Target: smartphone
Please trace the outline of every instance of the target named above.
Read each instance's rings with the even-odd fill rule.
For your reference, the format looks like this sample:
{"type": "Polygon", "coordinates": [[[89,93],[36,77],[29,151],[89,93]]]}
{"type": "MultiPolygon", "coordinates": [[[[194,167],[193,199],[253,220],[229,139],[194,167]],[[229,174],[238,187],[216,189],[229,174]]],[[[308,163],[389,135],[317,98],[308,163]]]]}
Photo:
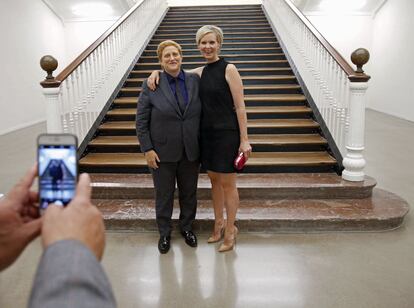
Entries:
{"type": "Polygon", "coordinates": [[[61,206],[65,206],[71,201],[75,194],[76,187],[78,176],[77,143],[76,136],[68,134],[40,134],[37,140],[38,173],[39,185],[39,209],[41,214],[45,211],[49,204],[53,203],[61,206]]]}

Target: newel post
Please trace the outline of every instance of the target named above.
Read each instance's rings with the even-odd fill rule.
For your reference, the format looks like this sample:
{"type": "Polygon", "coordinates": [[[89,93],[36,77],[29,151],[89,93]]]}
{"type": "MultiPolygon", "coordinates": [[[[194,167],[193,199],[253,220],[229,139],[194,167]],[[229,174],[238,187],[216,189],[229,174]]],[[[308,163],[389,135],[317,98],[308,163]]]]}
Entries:
{"type": "Polygon", "coordinates": [[[366,94],[368,87],[368,80],[371,78],[363,72],[362,66],[368,62],[369,58],[369,51],[363,48],[359,48],[352,53],[351,60],[357,67],[354,75],[349,76],[350,83],[349,104],[349,129],[346,142],[346,154],[343,160],[344,169],[342,173],[342,179],[350,181],[363,181],[365,177],[364,169],[366,162],[363,155],[365,132],[365,111],[367,95],[366,94]]]}
{"type": "Polygon", "coordinates": [[[40,82],[43,89],[43,93],[46,99],[46,108],[47,130],[48,133],[61,133],[63,132],[60,114],[59,102],[60,86],[61,82],[55,79],[53,73],[58,66],[58,61],[53,57],[49,55],[41,57],[40,64],[42,69],[48,73],[44,81],[40,82]]]}

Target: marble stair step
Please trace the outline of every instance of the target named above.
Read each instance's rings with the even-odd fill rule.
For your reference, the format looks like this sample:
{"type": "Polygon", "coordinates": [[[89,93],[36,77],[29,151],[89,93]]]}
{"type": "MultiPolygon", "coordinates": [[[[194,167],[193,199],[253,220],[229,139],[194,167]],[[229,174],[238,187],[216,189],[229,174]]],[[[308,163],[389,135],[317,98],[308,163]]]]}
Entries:
{"type": "MultiPolygon", "coordinates": [[[[249,136],[249,140],[252,145],[263,145],[284,146],[288,145],[309,144],[325,145],[327,143],[326,139],[321,136],[317,134],[253,134],[249,136]]],[[[133,147],[139,147],[139,142],[136,136],[98,136],[90,142],[88,146],[97,147],[112,147],[116,146],[133,147]]]]}
{"type": "MultiPolygon", "coordinates": [[[[320,124],[310,119],[264,119],[256,120],[258,119],[247,120],[247,127],[250,128],[296,128],[300,127],[309,128],[318,128],[320,124]]],[[[136,124],[135,121],[109,121],[104,123],[99,126],[99,130],[105,131],[110,130],[128,131],[135,132],[136,128],[136,124]]]]}
{"type": "MultiPolygon", "coordinates": [[[[157,33],[152,37],[155,38],[171,39],[173,40],[177,38],[184,37],[190,37],[194,40],[194,35],[195,34],[190,31],[187,33],[167,33],[159,34],[161,33],[157,33]]],[[[247,35],[256,36],[267,35],[274,36],[274,32],[269,29],[271,31],[259,31],[251,32],[239,31],[235,30],[230,32],[226,32],[226,38],[230,36],[239,35],[247,35]]]]}
{"type": "MultiPolygon", "coordinates": [[[[244,95],[244,99],[246,103],[258,101],[265,103],[268,102],[306,102],[306,97],[301,94],[252,94],[250,95],[244,95]]],[[[131,97],[121,97],[114,100],[114,105],[124,105],[135,104],[139,101],[137,96],[131,97]]]]}
{"type": "MultiPolygon", "coordinates": [[[[259,67],[257,68],[239,68],[238,70],[242,77],[244,76],[248,76],[260,74],[264,76],[268,76],[268,75],[281,73],[282,74],[286,74],[292,73],[292,69],[289,67],[273,67],[269,68],[263,67],[259,67]]],[[[139,75],[144,78],[148,78],[148,76],[154,71],[151,69],[146,70],[144,69],[140,69],[136,70],[131,70],[131,75],[139,75]]]]}
{"type": "MultiPolygon", "coordinates": [[[[320,199],[250,200],[241,199],[236,223],[241,233],[246,232],[309,232],[346,231],[382,231],[395,229],[402,225],[404,216],[409,212],[409,206],[406,201],[394,194],[380,189],[375,189],[371,198],[359,199],[320,199]]],[[[155,207],[154,200],[146,199],[117,199],[109,200],[95,199],[94,202],[103,215],[107,229],[121,231],[157,231],[155,219],[155,207]]],[[[210,232],[213,225],[214,217],[211,200],[199,200],[196,219],[192,230],[199,232],[210,232]]],[[[176,199],[173,214],[173,222],[177,231],[177,221],[179,213],[179,207],[176,199]]]]}
{"type": "MultiPolygon", "coordinates": [[[[246,85],[243,87],[244,91],[251,90],[299,90],[301,89],[300,85],[296,84],[287,84],[285,85],[246,85]]],[[[132,92],[141,92],[142,88],[140,87],[124,87],[120,89],[121,94],[123,92],[127,93],[132,92]]]]}
{"type": "MultiPolygon", "coordinates": [[[[304,167],[333,166],[336,164],[336,160],[325,151],[320,151],[318,152],[253,152],[246,164],[245,171],[250,169],[259,167],[263,168],[268,167],[278,167],[299,166],[304,167]]],[[[138,168],[143,169],[148,167],[143,153],[90,153],[80,159],[79,164],[80,167],[85,169],[93,167],[104,169],[105,168],[122,168],[129,169],[138,168]]]]}
{"type": "MultiPolygon", "coordinates": [[[[253,80],[272,80],[276,81],[285,80],[294,80],[297,78],[293,75],[268,75],[264,76],[262,75],[258,76],[254,76],[250,75],[251,76],[243,76],[241,77],[242,81],[253,80]]],[[[141,84],[146,78],[130,78],[126,80],[128,81],[126,82],[135,83],[141,86],[141,84]]]]}
{"type": "MultiPolygon", "coordinates": [[[[231,30],[232,31],[236,29],[248,28],[269,27],[269,23],[266,21],[258,21],[253,23],[237,22],[217,24],[215,25],[219,26],[225,33],[226,29],[227,31],[231,30]]],[[[184,30],[192,31],[195,33],[203,25],[201,24],[186,25],[184,24],[180,25],[176,24],[170,25],[161,23],[159,27],[158,26],[158,30],[184,30]]]]}
{"type": "MultiPolygon", "coordinates": [[[[249,114],[287,114],[308,113],[312,113],[312,109],[306,106],[252,106],[250,107],[246,107],[246,112],[249,116],[249,114]]],[[[107,116],[122,116],[135,117],[137,110],[136,108],[115,108],[107,112],[107,116]]]]}
{"type": "MultiPolygon", "coordinates": [[[[237,42],[225,41],[222,46],[225,48],[234,46],[239,48],[242,47],[250,48],[251,45],[252,47],[252,42],[237,42]]],[[[275,38],[273,41],[260,42],[260,43],[256,42],[255,41],[254,46],[259,47],[258,44],[262,45],[266,45],[267,47],[271,47],[279,44],[275,38]]],[[[190,41],[189,43],[180,43],[180,44],[183,49],[189,48],[193,49],[198,47],[197,46],[195,42],[190,41]]],[[[159,43],[152,43],[150,42],[147,46],[146,50],[157,49],[159,43]]]]}
{"type": "MultiPolygon", "coordinates": [[[[237,183],[239,194],[241,199],[269,199],[278,200],[299,198],[302,199],[309,199],[313,198],[322,199],[327,199],[334,198],[338,199],[349,198],[358,199],[370,197],[377,182],[372,178],[367,176],[363,182],[354,182],[344,181],[341,177],[334,173],[270,173],[256,174],[252,173],[250,174],[238,174],[237,179],[237,183]]],[[[104,173],[91,173],[93,192],[93,198],[100,199],[150,199],[154,198],[154,188],[151,174],[126,174],[104,173]]],[[[198,184],[197,199],[211,199],[211,185],[207,174],[200,174],[198,184]]]]}

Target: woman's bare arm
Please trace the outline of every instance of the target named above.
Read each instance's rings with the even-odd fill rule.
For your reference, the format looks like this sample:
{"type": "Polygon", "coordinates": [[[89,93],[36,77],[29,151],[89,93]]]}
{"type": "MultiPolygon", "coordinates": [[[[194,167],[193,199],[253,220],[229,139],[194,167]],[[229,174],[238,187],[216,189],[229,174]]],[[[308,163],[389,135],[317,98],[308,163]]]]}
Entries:
{"type": "Polygon", "coordinates": [[[237,69],[233,64],[229,64],[226,68],[225,76],[226,80],[229,85],[233,99],[235,107],[240,130],[240,144],[239,151],[244,153],[248,158],[252,149],[248,140],[247,127],[247,117],[244,100],[243,86],[241,78],[239,73],[237,69]]]}

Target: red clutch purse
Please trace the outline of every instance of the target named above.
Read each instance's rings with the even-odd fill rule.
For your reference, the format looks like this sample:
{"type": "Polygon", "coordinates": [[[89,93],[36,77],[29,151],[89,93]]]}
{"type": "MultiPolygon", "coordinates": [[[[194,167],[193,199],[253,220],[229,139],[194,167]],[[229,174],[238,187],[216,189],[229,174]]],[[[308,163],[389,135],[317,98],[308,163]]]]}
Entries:
{"type": "Polygon", "coordinates": [[[240,170],[244,168],[246,162],[246,158],[243,152],[240,152],[236,158],[235,157],[234,164],[234,168],[238,170],[240,170]]]}

